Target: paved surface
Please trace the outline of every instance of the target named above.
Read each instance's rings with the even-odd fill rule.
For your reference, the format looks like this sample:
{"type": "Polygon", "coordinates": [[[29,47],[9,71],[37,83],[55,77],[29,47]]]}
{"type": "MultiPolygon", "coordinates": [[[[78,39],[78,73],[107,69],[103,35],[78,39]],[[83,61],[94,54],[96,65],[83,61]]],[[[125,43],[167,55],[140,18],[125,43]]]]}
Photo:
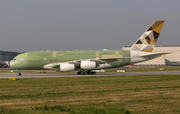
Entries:
{"type": "Polygon", "coordinates": [[[180,71],[157,71],[155,72],[132,72],[116,73],[98,73],[95,75],[84,75],[70,74],[72,73],[68,74],[52,73],[44,73],[28,74],[22,73],[22,76],[16,76],[16,73],[0,73],[0,79],[5,78],[13,77],[20,78],[42,78],[57,77],[80,77],[95,76],[114,76],[121,75],[119,76],[123,75],[121,76],[126,75],[180,75],[180,71]]]}

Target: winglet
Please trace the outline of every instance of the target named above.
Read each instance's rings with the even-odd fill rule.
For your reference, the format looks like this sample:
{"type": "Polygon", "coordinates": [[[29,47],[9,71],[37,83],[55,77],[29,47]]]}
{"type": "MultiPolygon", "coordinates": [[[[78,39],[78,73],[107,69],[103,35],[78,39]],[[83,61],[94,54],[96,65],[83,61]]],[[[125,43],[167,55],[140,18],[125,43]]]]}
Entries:
{"type": "Polygon", "coordinates": [[[166,21],[155,21],[142,35],[132,46],[130,49],[131,50],[139,51],[148,52],[152,52],[154,47],[156,43],[160,33],[165,22],[166,21]]]}

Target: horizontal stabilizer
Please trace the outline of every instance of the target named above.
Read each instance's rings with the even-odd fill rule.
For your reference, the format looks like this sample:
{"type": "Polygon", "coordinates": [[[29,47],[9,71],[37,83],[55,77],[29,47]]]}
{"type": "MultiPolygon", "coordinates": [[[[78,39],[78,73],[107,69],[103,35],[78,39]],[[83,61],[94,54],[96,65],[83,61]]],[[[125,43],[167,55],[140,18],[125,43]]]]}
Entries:
{"type": "Polygon", "coordinates": [[[155,53],[144,53],[139,55],[139,57],[144,57],[153,56],[160,55],[169,54],[173,52],[157,52],[155,53]]]}

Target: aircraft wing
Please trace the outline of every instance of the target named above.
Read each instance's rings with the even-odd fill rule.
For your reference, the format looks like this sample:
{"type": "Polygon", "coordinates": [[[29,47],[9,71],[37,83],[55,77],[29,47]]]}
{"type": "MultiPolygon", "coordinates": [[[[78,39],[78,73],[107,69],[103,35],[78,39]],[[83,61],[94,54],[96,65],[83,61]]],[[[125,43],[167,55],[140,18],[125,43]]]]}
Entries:
{"type": "Polygon", "coordinates": [[[72,64],[76,64],[77,65],[81,63],[81,61],[93,61],[97,63],[98,64],[103,64],[111,62],[113,62],[117,61],[121,59],[127,59],[132,57],[112,57],[110,58],[100,58],[90,59],[86,59],[71,61],[67,63],[72,64]]]}
{"type": "Polygon", "coordinates": [[[123,59],[128,59],[132,57],[113,57],[111,58],[103,58],[95,59],[95,61],[101,61],[105,63],[113,62],[123,59]]]}
{"type": "Polygon", "coordinates": [[[96,62],[97,65],[103,64],[111,62],[115,62],[122,59],[128,59],[132,57],[113,57],[111,58],[101,58],[87,59],[78,60],[65,62],[61,63],[51,63],[44,66],[43,68],[48,69],[59,69],[61,64],[74,64],[75,66],[80,68],[81,62],[84,61],[96,62]]]}
{"type": "Polygon", "coordinates": [[[68,62],[71,64],[80,64],[82,60],[83,61],[93,61],[97,63],[98,64],[102,64],[106,63],[113,62],[117,61],[121,59],[127,59],[132,57],[113,57],[109,58],[101,58],[89,59],[85,59],[73,61],[68,62]]]}

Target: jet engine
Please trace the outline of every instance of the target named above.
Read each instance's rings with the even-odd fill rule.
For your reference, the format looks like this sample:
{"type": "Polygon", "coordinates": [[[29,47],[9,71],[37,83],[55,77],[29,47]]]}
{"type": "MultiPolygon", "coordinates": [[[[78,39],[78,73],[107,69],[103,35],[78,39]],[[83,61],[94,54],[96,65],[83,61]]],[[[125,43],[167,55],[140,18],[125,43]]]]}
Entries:
{"type": "Polygon", "coordinates": [[[96,62],[92,61],[81,61],[80,68],[86,70],[91,70],[96,68],[97,66],[96,62]]]}
{"type": "Polygon", "coordinates": [[[60,71],[65,72],[67,72],[75,70],[75,65],[73,64],[64,63],[60,64],[60,71]]]}

